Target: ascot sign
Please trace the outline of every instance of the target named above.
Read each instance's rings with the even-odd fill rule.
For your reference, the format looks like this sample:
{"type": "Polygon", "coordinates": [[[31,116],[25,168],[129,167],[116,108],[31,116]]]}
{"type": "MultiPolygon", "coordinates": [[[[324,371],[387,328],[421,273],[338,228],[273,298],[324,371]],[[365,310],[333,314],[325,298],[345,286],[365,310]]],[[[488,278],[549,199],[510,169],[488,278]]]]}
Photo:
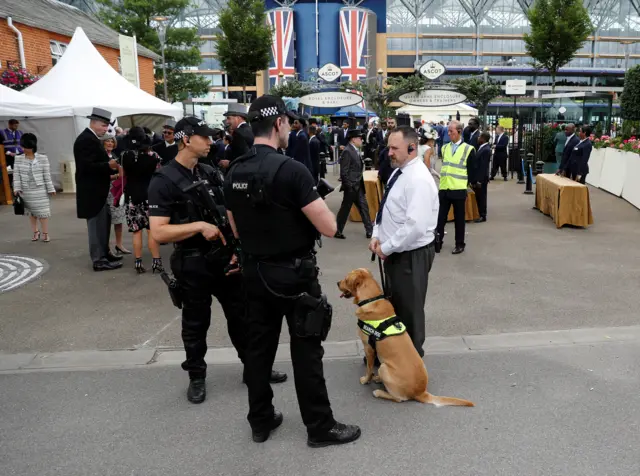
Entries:
{"type": "Polygon", "coordinates": [[[358,104],[363,101],[363,97],[357,94],[345,92],[323,92],[319,93],[314,93],[306,95],[300,98],[300,103],[313,107],[344,107],[358,104]]]}
{"type": "Polygon", "coordinates": [[[399,100],[404,103],[410,105],[426,107],[438,107],[458,104],[466,100],[466,96],[463,94],[453,89],[430,89],[417,92],[412,92],[404,94],[399,97],[399,100]]]}

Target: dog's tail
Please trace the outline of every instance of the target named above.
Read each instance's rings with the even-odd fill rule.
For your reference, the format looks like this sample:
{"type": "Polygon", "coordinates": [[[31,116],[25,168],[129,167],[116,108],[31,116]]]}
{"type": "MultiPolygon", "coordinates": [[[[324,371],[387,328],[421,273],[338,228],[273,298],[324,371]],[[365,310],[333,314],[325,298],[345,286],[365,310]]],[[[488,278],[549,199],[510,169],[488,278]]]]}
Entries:
{"type": "Polygon", "coordinates": [[[474,407],[475,405],[470,401],[462,399],[451,397],[445,397],[435,396],[425,391],[424,393],[416,397],[416,400],[423,403],[428,403],[433,404],[437,406],[461,406],[474,407]]]}

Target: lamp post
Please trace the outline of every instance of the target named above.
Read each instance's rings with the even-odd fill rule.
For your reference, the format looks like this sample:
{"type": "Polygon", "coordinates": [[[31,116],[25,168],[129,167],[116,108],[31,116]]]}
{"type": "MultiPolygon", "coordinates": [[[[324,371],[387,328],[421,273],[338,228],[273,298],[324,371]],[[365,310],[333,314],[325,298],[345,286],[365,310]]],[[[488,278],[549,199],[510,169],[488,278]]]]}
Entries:
{"type": "Polygon", "coordinates": [[[165,48],[166,34],[167,22],[169,18],[164,16],[156,16],[151,19],[157,23],[157,27],[158,35],[161,45],[162,66],[163,72],[164,100],[168,102],[169,101],[168,92],[168,85],[166,68],[165,53],[165,48]]]}

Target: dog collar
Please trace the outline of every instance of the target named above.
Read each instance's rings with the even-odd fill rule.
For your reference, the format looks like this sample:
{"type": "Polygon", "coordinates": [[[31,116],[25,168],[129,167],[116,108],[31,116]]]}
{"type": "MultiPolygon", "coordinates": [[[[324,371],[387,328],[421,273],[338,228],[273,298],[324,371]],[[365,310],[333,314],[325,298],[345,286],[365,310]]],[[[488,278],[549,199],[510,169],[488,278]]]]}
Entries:
{"type": "Polygon", "coordinates": [[[385,295],[383,294],[380,295],[372,298],[371,298],[358,302],[358,306],[361,307],[372,302],[374,302],[380,300],[385,299],[385,295]]]}

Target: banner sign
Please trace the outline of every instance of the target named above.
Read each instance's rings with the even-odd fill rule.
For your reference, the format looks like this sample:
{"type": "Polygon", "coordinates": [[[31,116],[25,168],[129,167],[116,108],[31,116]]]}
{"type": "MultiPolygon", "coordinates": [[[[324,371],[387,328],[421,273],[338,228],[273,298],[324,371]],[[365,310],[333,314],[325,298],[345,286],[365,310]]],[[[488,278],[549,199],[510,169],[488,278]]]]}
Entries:
{"type": "Polygon", "coordinates": [[[300,98],[300,103],[313,107],[325,107],[329,108],[336,107],[343,107],[355,105],[362,102],[362,96],[353,93],[345,92],[322,92],[320,93],[314,93],[306,95],[300,98]]]}
{"type": "Polygon", "coordinates": [[[137,87],[140,87],[139,82],[139,77],[137,53],[137,49],[136,38],[123,35],[119,35],[120,61],[121,75],[131,83],[137,87]]]}
{"type": "Polygon", "coordinates": [[[466,100],[466,96],[453,89],[429,89],[424,91],[406,93],[400,96],[399,100],[405,104],[417,106],[430,107],[437,107],[455,105],[463,102],[466,100]]]}

